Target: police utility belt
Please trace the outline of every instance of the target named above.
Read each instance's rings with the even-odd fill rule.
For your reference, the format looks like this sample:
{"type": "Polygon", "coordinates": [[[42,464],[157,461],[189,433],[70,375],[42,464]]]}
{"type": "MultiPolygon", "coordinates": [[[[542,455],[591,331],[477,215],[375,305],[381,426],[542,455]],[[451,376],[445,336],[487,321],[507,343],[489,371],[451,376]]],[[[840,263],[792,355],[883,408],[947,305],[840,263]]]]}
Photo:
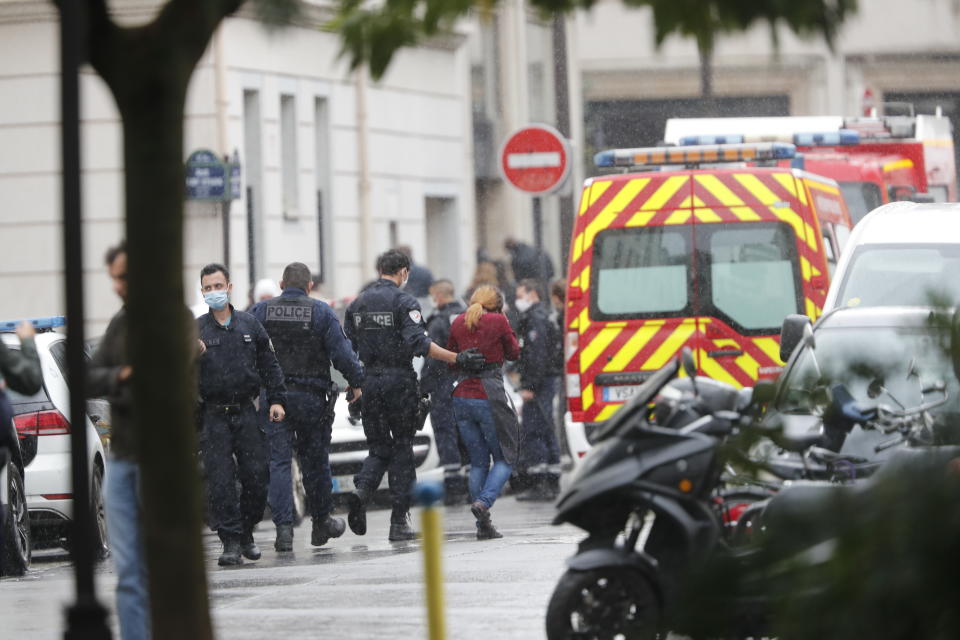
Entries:
{"type": "Polygon", "coordinates": [[[246,408],[255,406],[255,396],[245,395],[237,395],[235,396],[228,396],[205,399],[202,402],[204,410],[212,410],[217,413],[230,414],[240,413],[246,408]]]}

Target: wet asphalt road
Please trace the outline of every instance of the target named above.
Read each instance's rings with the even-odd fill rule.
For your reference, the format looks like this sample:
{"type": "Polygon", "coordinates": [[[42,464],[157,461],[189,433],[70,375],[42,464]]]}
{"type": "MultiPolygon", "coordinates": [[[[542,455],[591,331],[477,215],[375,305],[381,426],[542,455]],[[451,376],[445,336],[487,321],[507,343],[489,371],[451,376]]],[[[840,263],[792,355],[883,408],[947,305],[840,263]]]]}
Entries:
{"type": "MultiPolygon", "coordinates": [[[[229,569],[215,565],[221,547],[214,533],[204,534],[214,622],[218,637],[231,640],[278,638],[288,639],[324,637],[351,639],[426,638],[420,542],[389,543],[387,537],[389,511],[371,511],[367,536],[357,537],[349,531],[323,548],[309,547],[310,524],[307,519],[295,532],[295,552],[281,555],[273,551],[273,525],[263,521],[255,537],[264,554],[260,560],[229,569]]],[[[445,507],[444,573],[448,639],[544,638],[544,612],[553,587],[564,569],[564,559],[573,554],[582,533],[571,527],[553,527],[549,523],[554,511],[551,504],[520,503],[506,496],[493,508],[494,522],[505,535],[502,540],[476,541],[473,529],[473,519],[466,506],[445,507]]],[[[60,552],[41,552],[26,578],[0,580],[0,638],[55,638],[63,632],[63,606],[72,599],[73,579],[68,557],[60,552]]],[[[97,569],[97,586],[102,600],[112,611],[115,579],[109,560],[97,569]]],[[[419,526],[419,513],[414,511],[414,522],[419,526]]]]}

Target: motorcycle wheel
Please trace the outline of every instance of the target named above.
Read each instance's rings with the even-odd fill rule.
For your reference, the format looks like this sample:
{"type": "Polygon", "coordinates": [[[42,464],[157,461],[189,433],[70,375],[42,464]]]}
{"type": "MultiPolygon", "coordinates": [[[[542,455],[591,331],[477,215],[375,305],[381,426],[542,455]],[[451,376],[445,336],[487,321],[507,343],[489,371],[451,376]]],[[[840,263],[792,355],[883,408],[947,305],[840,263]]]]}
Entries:
{"type": "Polygon", "coordinates": [[[660,601],[650,579],[639,572],[628,568],[605,567],[587,571],[568,571],[562,576],[553,593],[547,610],[546,627],[548,640],[652,640],[658,637],[660,617],[660,601]]]}

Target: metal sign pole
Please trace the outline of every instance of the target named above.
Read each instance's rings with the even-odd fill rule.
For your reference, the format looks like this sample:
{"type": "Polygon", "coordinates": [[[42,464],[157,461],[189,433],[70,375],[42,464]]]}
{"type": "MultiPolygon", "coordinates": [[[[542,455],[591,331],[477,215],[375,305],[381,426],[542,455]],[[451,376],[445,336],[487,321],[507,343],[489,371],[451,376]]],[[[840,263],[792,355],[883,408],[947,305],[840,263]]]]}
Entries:
{"type": "Polygon", "coordinates": [[[110,639],[110,632],[106,624],[106,611],[96,598],[93,570],[92,519],[87,453],[86,406],[86,367],[84,349],[83,263],[82,250],[79,69],[82,58],[81,32],[83,16],[81,2],[62,2],[61,10],[61,120],[64,264],[67,324],[67,376],[70,390],[71,452],[73,493],[72,552],[75,566],[76,602],[67,608],[67,629],[64,636],[67,640],[110,639]]]}
{"type": "Polygon", "coordinates": [[[221,203],[222,225],[223,247],[223,264],[229,271],[230,267],[230,213],[232,204],[232,200],[227,199],[221,203]]]}

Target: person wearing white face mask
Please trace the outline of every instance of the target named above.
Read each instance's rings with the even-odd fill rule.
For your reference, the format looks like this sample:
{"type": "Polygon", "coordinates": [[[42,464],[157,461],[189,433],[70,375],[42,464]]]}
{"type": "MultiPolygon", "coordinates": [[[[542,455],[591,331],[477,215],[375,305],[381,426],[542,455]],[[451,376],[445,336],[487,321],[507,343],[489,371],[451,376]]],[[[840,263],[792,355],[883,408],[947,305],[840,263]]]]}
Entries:
{"type": "Polygon", "coordinates": [[[261,387],[265,387],[270,419],[277,423],[285,417],[286,390],[282,371],[267,333],[259,321],[251,314],[236,310],[229,304],[229,294],[232,288],[227,270],[223,265],[211,264],[201,269],[201,289],[211,311],[198,319],[199,334],[205,348],[200,367],[199,389],[202,402],[202,427],[200,442],[207,479],[209,511],[225,549],[218,561],[221,566],[242,564],[241,555],[251,560],[258,560],[262,554],[253,539],[253,529],[262,517],[266,505],[269,468],[269,448],[265,433],[261,430],[255,404],[261,387]],[[238,478],[241,485],[241,495],[237,497],[236,486],[238,478]]]}
{"type": "Polygon", "coordinates": [[[515,307],[520,314],[517,333],[521,341],[519,367],[522,407],[521,411],[524,442],[518,466],[519,485],[526,490],[518,494],[517,500],[552,501],[559,495],[560,461],[560,450],[553,417],[553,404],[562,371],[562,346],[558,327],[550,317],[548,307],[541,302],[538,282],[527,278],[517,285],[515,307]]]}

